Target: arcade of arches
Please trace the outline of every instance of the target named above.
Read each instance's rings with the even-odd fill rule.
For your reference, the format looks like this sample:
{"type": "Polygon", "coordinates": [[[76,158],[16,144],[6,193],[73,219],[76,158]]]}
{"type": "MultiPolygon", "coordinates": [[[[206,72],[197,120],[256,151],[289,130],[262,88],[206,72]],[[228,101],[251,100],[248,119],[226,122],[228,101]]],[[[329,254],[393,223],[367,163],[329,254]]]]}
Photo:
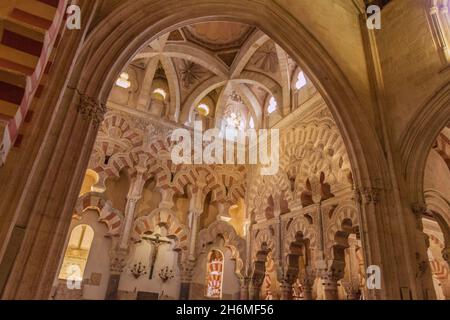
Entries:
{"type": "Polygon", "coordinates": [[[450,299],[450,20],[446,0],[393,0],[389,1],[339,0],[236,0],[218,1],[196,0],[43,0],[7,1],[0,4],[0,132],[1,136],[0,201],[0,296],[4,299],[278,299],[289,300],[450,299]],[[172,133],[179,128],[193,136],[211,129],[230,140],[225,128],[240,132],[250,129],[279,129],[279,168],[275,175],[261,175],[261,164],[178,164],[172,160],[172,133]],[[366,6],[373,4],[381,5],[382,29],[369,30],[366,26],[366,6]],[[81,29],[67,29],[64,11],[73,3],[81,9],[81,29]]]}

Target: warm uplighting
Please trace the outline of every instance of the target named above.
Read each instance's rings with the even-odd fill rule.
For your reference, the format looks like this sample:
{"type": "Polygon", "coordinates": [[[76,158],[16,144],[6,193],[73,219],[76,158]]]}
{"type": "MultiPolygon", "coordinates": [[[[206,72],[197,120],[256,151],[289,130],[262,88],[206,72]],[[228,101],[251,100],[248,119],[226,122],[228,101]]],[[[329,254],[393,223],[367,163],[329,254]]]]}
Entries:
{"type": "Polygon", "coordinates": [[[269,114],[270,114],[276,111],[277,107],[277,102],[274,97],[271,97],[271,98],[269,102],[268,108],[267,110],[269,114]]]}
{"type": "Polygon", "coordinates": [[[125,72],[123,72],[117,80],[116,83],[116,85],[122,88],[128,89],[131,85],[131,82],[129,80],[129,74],[125,72]]]}
{"type": "Polygon", "coordinates": [[[165,100],[167,96],[167,95],[166,91],[161,88],[157,88],[153,91],[153,95],[154,94],[161,97],[163,101],[164,100],[165,100]]]}
{"type": "Polygon", "coordinates": [[[200,115],[205,116],[209,115],[210,110],[208,105],[204,104],[201,104],[197,106],[197,109],[200,115]]]}

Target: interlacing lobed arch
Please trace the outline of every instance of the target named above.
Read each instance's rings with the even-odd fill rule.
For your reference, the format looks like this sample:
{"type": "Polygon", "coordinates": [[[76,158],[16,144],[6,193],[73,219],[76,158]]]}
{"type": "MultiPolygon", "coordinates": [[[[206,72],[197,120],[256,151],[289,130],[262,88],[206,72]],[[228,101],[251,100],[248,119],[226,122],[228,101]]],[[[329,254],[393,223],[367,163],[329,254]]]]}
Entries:
{"type": "Polygon", "coordinates": [[[238,235],[235,230],[230,224],[223,221],[215,221],[206,228],[200,231],[198,237],[197,247],[196,251],[200,253],[207,253],[206,249],[219,237],[224,240],[224,246],[230,249],[232,258],[235,262],[234,272],[239,278],[243,277],[243,268],[245,264],[246,255],[245,240],[238,235]]]}
{"type": "Polygon", "coordinates": [[[99,216],[99,222],[102,222],[106,224],[108,228],[107,236],[118,236],[121,230],[123,218],[123,214],[118,210],[113,207],[111,201],[107,200],[104,194],[94,192],[90,192],[81,196],[78,200],[76,204],[74,213],[73,217],[77,219],[81,219],[88,209],[96,210],[99,216]]]}
{"type": "Polygon", "coordinates": [[[194,186],[201,181],[206,182],[205,195],[212,191],[213,201],[219,201],[226,200],[235,203],[238,199],[243,197],[245,192],[245,171],[243,166],[216,165],[212,166],[202,165],[193,166],[181,164],[174,164],[171,158],[171,149],[174,144],[170,139],[171,130],[150,121],[144,125],[140,122],[141,128],[127,116],[112,111],[106,115],[106,120],[102,126],[91,157],[90,167],[100,175],[99,187],[103,187],[106,180],[113,177],[119,177],[121,170],[126,168],[133,171],[137,165],[144,165],[147,169],[146,174],[149,178],[154,175],[158,188],[170,189],[177,193],[183,194],[185,186],[190,185],[194,186]]]}
{"type": "Polygon", "coordinates": [[[271,196],[278,201],[285,201],[291,207],[301,198],[301,194],[307,187],[307,180],[311,185],[311,194],[317,201],[323,191],[323,183],[319,180],[322,172],[324,176],[324,183],[330,184],[333,190],[345,189],[352,185],[352,176],[348,157],[344,143],[338,129],[326,110],[325,105],[314,114],[303,120],[293,128],[282,130],[280,134],[280,167],[278,173],[274,176],[256,176],[250,187],[250,199],[254,199],[250,206],[250,210],[257,208],[260,215],[269,205],[266,200],[271,196]],[[262,184],[266,186],[263,191],[257,187],[262,184]],[[261,200],[266,206],[262,205],[261,200]]]}
{"type": "Polygon", "coordinates": [[[142,235],[148,232],[148,233],[153,234],[156,230],[157,227],[164,227],[166,230],[166,237],[174,239],[176,244],[173,250],[185,252],[188,246],[188,229],[182,224],[181,224],[173,213],[167,210],[162,210],[156,209],[146,215],[140,217],[135,220],[133,230],[132,238],[136,241],[140,240],[142,235]]]}

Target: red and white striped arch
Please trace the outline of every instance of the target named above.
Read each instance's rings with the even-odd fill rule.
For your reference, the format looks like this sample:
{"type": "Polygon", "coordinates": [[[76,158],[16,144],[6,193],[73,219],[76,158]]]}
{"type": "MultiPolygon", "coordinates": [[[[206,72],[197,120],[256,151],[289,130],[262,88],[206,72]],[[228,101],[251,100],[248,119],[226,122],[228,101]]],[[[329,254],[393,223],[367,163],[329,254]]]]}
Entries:
{"type": "Polygon", "coordinates": [[[87,210],[92,209],[97,211],[99,215],[99,221],[105,223],[108,228],[108,236],[118,236],[121,230],[123,215],[116,209],[112,207],[111,202],[106,200],[103,194],[94,192],[90,192],[81,196],[78,200],[75,207],[74,218],[81,219],[83,215],[87,210]]]}
{"type": "Polygon", "coordinates": [[[0,136],[0,164],[4,163],[7,155],[18,135],[19,129],[24,120],[45,71],[48,67],[49,59],[64,18],[67,0],[2,0],[2,5],[0,9],[0,136]]]}
{"type": "Polygon", "coordinates": [[[135,241],[139,240],[143,234],[147,233],[151,233],[155,232],[157,227],[164,227],[167,231],[166,237],[170,238],[174,238],[176,241],[176,246],[173,250],[179,250],[186,251],[188,247],[188,232],[187,228],[180,223],[174,214],[166,210],[159,209],[155,209],[149,214],[145,216],[140,217],[135,220],[132,237],[135,241]]]}

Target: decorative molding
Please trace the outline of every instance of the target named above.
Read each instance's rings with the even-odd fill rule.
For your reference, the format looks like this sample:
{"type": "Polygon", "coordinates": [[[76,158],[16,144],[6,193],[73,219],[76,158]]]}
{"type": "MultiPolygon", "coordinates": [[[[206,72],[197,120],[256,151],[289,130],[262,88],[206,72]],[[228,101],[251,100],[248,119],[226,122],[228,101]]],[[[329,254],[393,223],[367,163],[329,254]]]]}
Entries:
{"type": "Polygon", "coordinates": [[[362,187],[364,188],[356,188],[354,194],[355,199],[359,204],[364,205],[368,205],[372,204],[376,205],[379,203],[380,199],[380,194],[382,190],[381,188],[362,187]]]}
{"type": "Polygon", "coordinates": [[[92,121],[92,123],[95,127],[99,127],[101,124],[107,111],[106,104],[100,103],[92,98],[88,96],[83,94],[79,94],[80,100],[78,104],[78,111],[82,117],[84,119],[88,121],[92,121]]]}

